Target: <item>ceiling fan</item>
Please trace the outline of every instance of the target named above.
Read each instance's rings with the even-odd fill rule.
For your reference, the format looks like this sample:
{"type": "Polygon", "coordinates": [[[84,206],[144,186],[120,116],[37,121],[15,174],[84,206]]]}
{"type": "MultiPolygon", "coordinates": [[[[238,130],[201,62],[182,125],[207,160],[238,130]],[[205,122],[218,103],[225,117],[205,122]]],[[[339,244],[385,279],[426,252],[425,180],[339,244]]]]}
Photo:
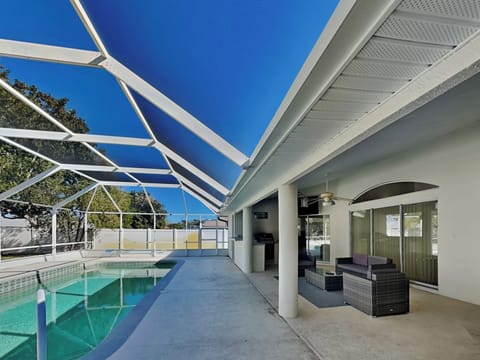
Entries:
{"type": "Polygon", "coordinates": [[[299,192],[300,198],[300,205],[302,208],[306,208],[315,203],[319,203],[323,206],[328,206],[335,205],[335,200],[341,200],[351,202],[351,199],[335,196],[333,192],[328,191],[328,176],[326,179],[326,191],[317,196],[307,196],[299,192]]]}
{"type": "Polygon", "coordinates": [[[333,192],[329,192],[328,189],[328,174],[326,174],[326,188],[325,192],[324,192],[319,195],[319,199],[321,199],[321,202],[322,206],[328,206],[335,205],[335,200],[353,201],[351,200],[353,199],[344,198],[336,196],[335,196],[333,192]]]}

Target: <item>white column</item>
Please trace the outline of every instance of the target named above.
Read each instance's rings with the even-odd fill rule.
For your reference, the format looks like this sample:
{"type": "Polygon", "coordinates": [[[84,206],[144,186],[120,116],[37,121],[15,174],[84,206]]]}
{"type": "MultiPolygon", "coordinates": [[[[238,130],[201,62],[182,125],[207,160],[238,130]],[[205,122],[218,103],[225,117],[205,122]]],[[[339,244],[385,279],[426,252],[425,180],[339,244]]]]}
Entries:
{"type": "Polygon", "coordinates": [[[2,208],[0,208],[0,264],[2,261],[1,251],[2,247],[2,231],[3,233],[2,228],[2,208]]]}
{"type": "Polygon", "coordinates": [[[297,223],[298,212],[297,211],[297,188],[296,184],[288,184],[279,186],[278,193],[279,223],[279,314],[286,318],[293,318],[297,316],[298,310],[298,246],[297,223]]]}
{"type": "Polygon", "coordinates": [[[120,213],[119,218],[119,256],[121,256],[124,245],[123,242],[124,238],[123,223],[123,213],[120,213]]]}
{"type": "Polygon", "coordinates": [[[244,208],[242,213],[243,221],[242,220],[243,228],[242,226],[243,232],[243,240],[244,262],[244,272],[248,274],[252,272],[253,268],[253,260],[252,258],[253,254],[252,243],[253,231],[252,210],[251,206],[244,208]]]}
{"type": "Polygon", "coordinates": [[[57,237],[57,212],[54,208],[52,215],[52,239],[52,255],[54,256],[56,255],[57,237]]]}
{"type": "Polygon", "coordinates": [[[84,249],[87,250],[88,244],[88,215],[86,211],[84,214],[84,249]]]}
{"type": "Polygon", "coordinates": [[[234,213],[228,216],[228,252],[229,256],[233,261],[234,257],[234,252],[233,254],[234,244],[233,240],[234,238],[234,213]]]}

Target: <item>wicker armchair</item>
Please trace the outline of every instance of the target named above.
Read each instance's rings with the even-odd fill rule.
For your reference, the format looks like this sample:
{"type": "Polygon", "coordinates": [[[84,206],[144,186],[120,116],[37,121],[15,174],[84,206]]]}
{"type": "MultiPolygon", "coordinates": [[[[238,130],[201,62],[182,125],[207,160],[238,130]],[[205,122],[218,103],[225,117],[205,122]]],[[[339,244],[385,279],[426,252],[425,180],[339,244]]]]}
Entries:
{"type": "Polygon", "coordinates": [[[343,273],[343,285],[344,301],[354,307],[372,316],[377,316],[406,313],[409,313],[409,281],[405,274],[397,271],[375,273],[372,275],[372,279],[367,279],[347,273],[343,273]]]}

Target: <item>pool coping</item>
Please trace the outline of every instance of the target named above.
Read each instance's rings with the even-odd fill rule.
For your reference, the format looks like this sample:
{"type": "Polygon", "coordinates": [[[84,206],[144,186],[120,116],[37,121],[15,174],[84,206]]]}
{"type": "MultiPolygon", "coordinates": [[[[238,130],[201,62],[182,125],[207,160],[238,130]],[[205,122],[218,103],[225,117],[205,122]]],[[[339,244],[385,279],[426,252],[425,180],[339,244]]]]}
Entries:
{"type": "Polygon", "coordinates": [[[136,305],[133,309],[110,333],[97,347],[82,357],[81,360],[89,360],[106,359],[119,349],[128,339],[162,292],[168,285],[175,275],[185,262],[183,259],[173,259],[168,257],[161,260],[174,262],[175,264],[153,289],[147,293],[140,303],[136,305]]]}

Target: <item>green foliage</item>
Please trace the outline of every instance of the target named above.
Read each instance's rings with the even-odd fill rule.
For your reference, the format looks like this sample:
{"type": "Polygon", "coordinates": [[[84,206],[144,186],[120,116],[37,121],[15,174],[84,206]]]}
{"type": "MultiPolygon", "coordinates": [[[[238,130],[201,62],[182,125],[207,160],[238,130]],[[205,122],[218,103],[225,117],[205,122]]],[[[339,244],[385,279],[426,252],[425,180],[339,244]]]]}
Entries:
{"type": "Polygon", "coordinates": [[[185,226],[185,220],[178,221],[177,223],[171,223],[167,225],[168,228],[173,229],[184,229],[188,228],[189,229],[199,229],[200,227],[200,220],[196,219],[192,220],[187,222],[187,226],[185,226]]]}

